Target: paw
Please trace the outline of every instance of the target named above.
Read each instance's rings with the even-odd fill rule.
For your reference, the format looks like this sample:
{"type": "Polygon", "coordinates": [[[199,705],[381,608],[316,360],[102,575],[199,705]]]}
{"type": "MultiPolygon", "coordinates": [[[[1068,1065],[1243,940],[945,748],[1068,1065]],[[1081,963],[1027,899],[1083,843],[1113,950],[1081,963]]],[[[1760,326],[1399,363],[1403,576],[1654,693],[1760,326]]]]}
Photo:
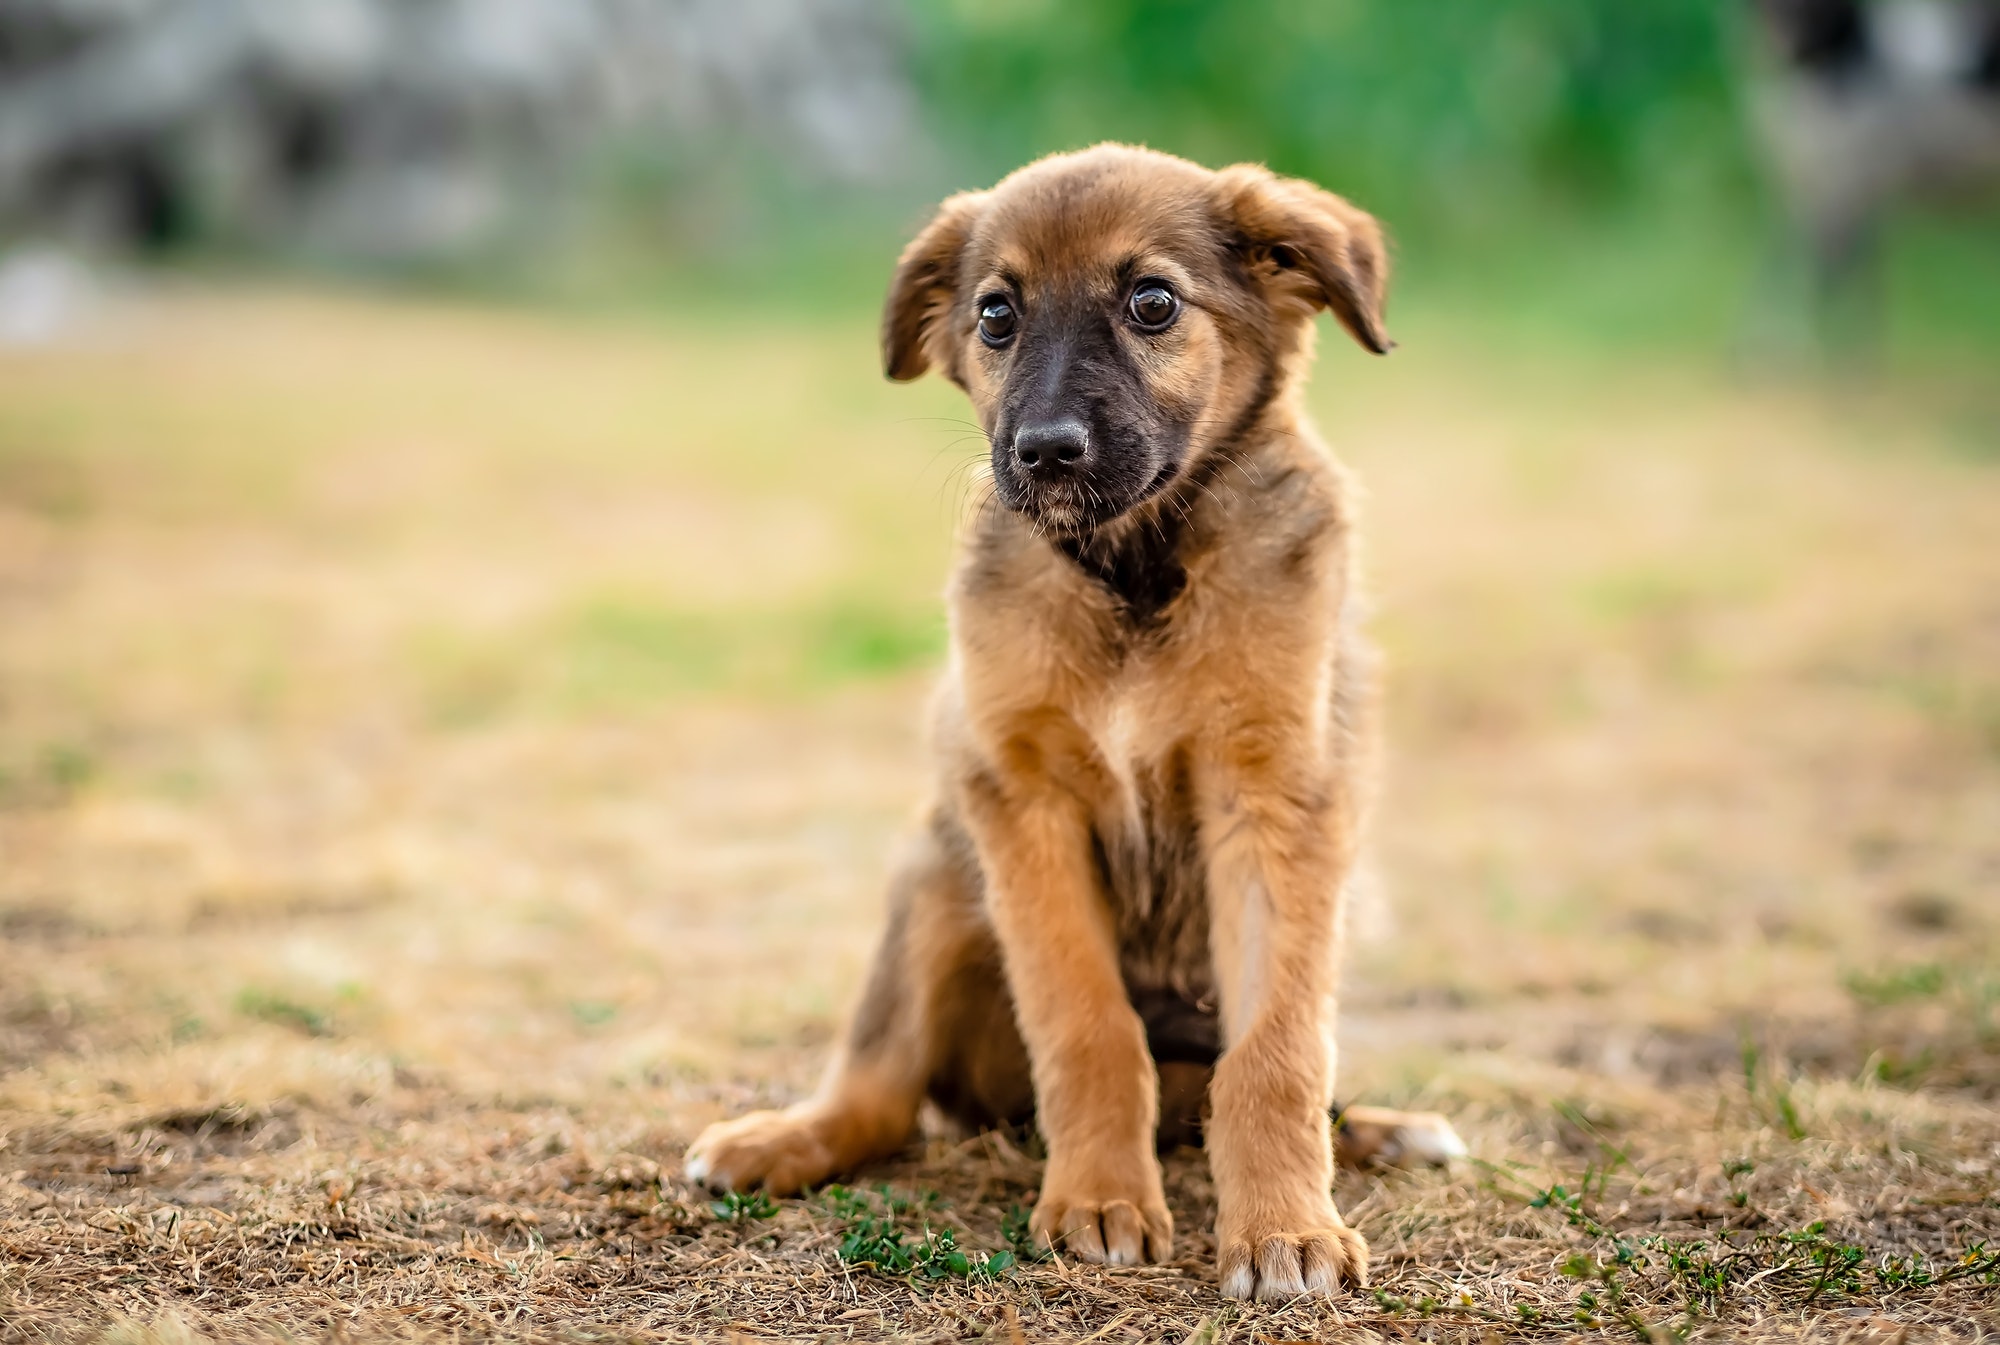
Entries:
{"type": "Polygon", "coordinates": [[[687,1151],[683,1169],[689,1181],[725,1191],[764,1190],[774,1195],[790,1195],[833,1174],[836,1158],[814,1127],[813,1118],[796,1108],[785,1111],[761,1111],[709,1126],[687,1151]]]}
{"type": "Polygon", "coordinates": [[[1358,1289],[1366,1286],[1368,1253],[1364,1238],[1344,1225],[1329,1203],[1325,1209],[1298,1220],[1251,1221],[1242,1226],[1218,1228],[1218,1266],[1221,1291],[1226,1298],[1284,1301],[1303,1295],[1335,1297],[1344,1285],[1358,1289]]]}
{"type": "Polygon", "coordinates": [[[1073,1196],[1046,1189],[1031,1215],[1030,1230],[1037,1243],[1094,1263],[1122,1266],[1164,1260],[1171,1252],[1172,1220],[1157,1182],[1151,1192],[1135,1191],[1129,1198],[1073,1196]]]}
{"type": "Polygon", "coordinates": [[[1341,1114],[1336,1138],[1341,1164],[1355,1169],[1370,1166],[1412,1167],[1445,1167],[1467,1155],[1467,1148],[1447,1119],[1435,1112],[1415,1113],[1354,1105],[1341,1114]]]}

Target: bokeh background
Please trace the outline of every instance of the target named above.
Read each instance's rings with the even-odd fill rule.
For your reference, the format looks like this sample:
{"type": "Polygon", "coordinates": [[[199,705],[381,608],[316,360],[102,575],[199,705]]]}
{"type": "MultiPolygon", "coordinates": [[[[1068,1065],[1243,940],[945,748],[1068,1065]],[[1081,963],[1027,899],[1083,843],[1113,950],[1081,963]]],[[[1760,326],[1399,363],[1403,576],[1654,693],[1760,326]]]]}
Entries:
{"type": "MultiPolygon", "coordinates": [[[[1381,216],[1395,241],[1394,356],[1372,360],[1328,331],[1309,404],[1368,490],[1368,567],[1389,668],[1387,792],[1345,982],[1342,1096],[1450,1112],[1482,1164],[1438,1177],[1343,1177],[1341,1201],[1377,1245],[1384,1296],[1352,1309],[1472,1333],[1605,1319],[1608,1279],[1559,1267],[1666,1230],[1726,1261],[1719,1288],[1647,1250],[1617,1263],[1644,1321],[1792,1330],[1958,1329],[1992,1307],[1976,1245],[2000,1235],[2000,212],[2000,16],[1981,3],[1682,0],[1270,0],[980,4],[886,0],[7,0],[0,4],[0,1235],[0,1339],[94,1330],[122,1314],[191,1331],[710,1330],[1308,1333],[1320,1319],[1214,1316],[1199,1158],[1171,1163],[1182,1279],[1024,1278],[924,1291],[842,1268],[824,1210],[717,1211],[675,1178],[679,1150],[706,1120],[808,1090],[869,954],[893,840],[926,792],[921,704],[945,648],[940,594],[956,522],[979,497],[982,445],[951,388],[881,380],[873,318],[896,252],[938,199],[1049,151],[1115,138],[1313,177],[1381,216]],[[1966,1270],[1950,1289],[1874,1274],[1895,1259],[1966,1270]]],[[[940,1189],[967,1245],[995,1245],[1036,1182],[1032,1143],[921,1148],[895,1180],[940,1189]]]]}
{"type": "Polygon", "coordinates": [[[1114,137],[1214,163],[1248,159],[1335,185],[1389,220],[1403,246],[1403,304],[1493,316],[1507,325],[1714,348],[1756,340],[1759,286],[1781,286],[1816,232],[1878,236],[1889,280],[1885,340],[1911,357],[1992,345],[1991,201],[1995,19],[1981,0],[1644,0],[1612,9],[1575,0],[1497,7],[1464,2],[1012,5],[688,0],[509,0],[502,4],[308,0],[280,14],[232,0],[17,0],[0,22],[0,198],[11,236],[183,267],[307,266],[403,284],[657,312],[694,298],[826,311],[873,303],[885,252],[947,191],[986,183],[1037,154],[1114,137]]]}

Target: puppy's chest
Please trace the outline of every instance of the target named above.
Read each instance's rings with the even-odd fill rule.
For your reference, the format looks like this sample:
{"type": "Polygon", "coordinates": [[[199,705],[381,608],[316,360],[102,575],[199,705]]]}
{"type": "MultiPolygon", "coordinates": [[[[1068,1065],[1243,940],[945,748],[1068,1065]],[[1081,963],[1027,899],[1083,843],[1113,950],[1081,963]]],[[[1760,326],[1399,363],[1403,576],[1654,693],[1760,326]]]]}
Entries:
{"type": "Polygon", "coordinates": [[[1109,797],[1098,800],[1093,838],[1104,887],[1116,921],[1124,978],[1132,992],[1170,992],[1191,1002],[1207,1000],[1211,985],[1205,874],[1201,855],[1192,745],[1187,739],[1163,740],[1134,703],[1116,703],[1092,728],[1098,749],[1115,784],[1109,797]]]}

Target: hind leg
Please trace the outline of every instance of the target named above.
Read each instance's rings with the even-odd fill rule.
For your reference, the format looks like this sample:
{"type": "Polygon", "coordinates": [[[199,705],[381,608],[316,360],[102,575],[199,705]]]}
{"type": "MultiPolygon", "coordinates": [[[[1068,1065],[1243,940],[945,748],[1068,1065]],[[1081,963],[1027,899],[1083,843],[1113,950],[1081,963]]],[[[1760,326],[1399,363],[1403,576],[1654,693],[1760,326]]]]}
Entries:
{"type": "Polygon", "coordinates": [[[989,930],[977,955],[965,958],[950,985],[937,997],[935,1019],[942,1044],[940,1061],[928,1084],[928,1097],[946,1114],[968,1130],[1032,1123],[1036,1109],[1029,1057],[1016,1024],[1011,994],[1007,986],[999,947],[989,930]]]}
{"type": "MultiPolygon", "coordinates": [[[[976,860],[953,820],[940,809],[892,879],[889,920],[846,1039],[815,1094],[782,1111],[758,1112],[708,1127],[689,1149],[684,1164],[689,1179],[718,1188],[789,1194],[899,1150],[909,1138],[921,1100],[936,1078],[965,1053],[957,1047],[968,1027],[968,990],[998,976],[997,952],[980,906],[976,860]]],[[[1006,1093],[1004,1061],[971,1071],[977,1092],[1006,1093]]],[[[997,1032],[1015,1033],[1003,996],[997,1032]]]]}

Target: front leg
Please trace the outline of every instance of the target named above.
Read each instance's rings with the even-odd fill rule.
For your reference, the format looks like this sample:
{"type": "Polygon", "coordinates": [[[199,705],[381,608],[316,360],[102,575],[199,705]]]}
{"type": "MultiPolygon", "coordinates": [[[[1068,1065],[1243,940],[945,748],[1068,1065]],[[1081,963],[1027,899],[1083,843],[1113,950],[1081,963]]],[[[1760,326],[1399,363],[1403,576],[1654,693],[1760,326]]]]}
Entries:
{"type": "Polygon", "coordinates": [[[1128,999],[1120,972],[1113,923],[1094,862],[1089,818],[1072,774],[1062,782],[1047,768],[1052,755],[1080,769],[1090,756],[1079,732],[1061,724],[1020,742],[1002,767],[976,770],[963,788],[964,812],[980,853],[989,905],[1033,1078],[1038,1122],[1050,1154],[1030,1228],[1037,1239],[1091,1261],[1121,1265],[1161,1259],[1169,1254],[1172,1230],[1155,1149],[1157,1084],[1141,1021],[1128,999]]]}
{"type": "Polygon", "coordinates": [[[1303,1293],[1333,1296],[1343,1283],[1366,1284],[1367,1244],[1340,1219],[1332,1199],[1333,1153],[1328,1110],[1333,1081],[1338,900],[1352,852],[1352,812],[1340,788],[1316,762],[1290,759],[1287,751],[1244,750],[1242,742],[1210,771],[1203,797],[1213,948],[1226,1047],[1213,1076],[1207,1145],[1218,1198],[1217,1238],[1220,1283],[1225,1296],[1277,1301],[1303,1293]]]}

